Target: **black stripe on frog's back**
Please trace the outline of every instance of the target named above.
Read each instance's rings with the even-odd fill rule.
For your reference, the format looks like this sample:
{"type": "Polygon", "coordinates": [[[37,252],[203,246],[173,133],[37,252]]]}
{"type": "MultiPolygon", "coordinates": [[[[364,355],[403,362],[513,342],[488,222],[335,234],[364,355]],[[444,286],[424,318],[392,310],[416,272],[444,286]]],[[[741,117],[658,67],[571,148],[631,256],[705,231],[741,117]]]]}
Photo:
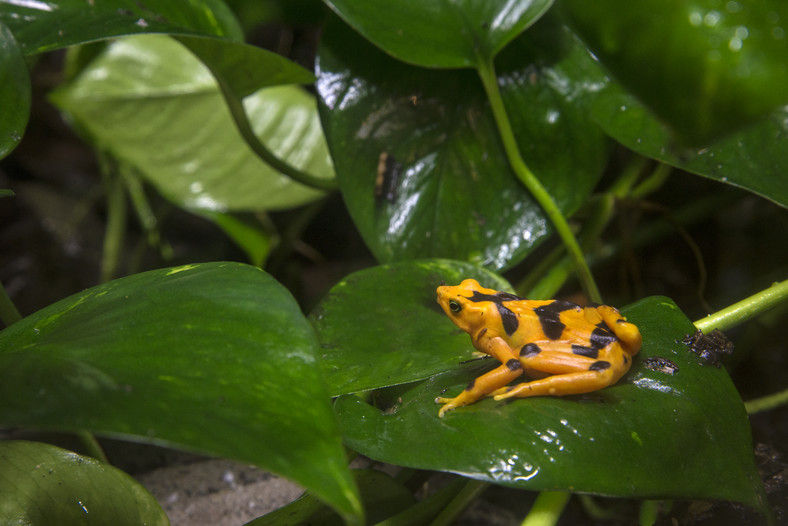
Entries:
{"type": "Polygon", "coordinates": [[[590,335],[590,341],[591,347],[598,350],[606,347],[617,340],[617,338],[610,330],[604,322],[600,322],[590,335]]]}
{"type": "Polygon", "coordinates": [[[504,292],[498,292],[492,295],[474,291],[472,296],[467,299],[473,302],[491,302],[495,304],[499,312],[504,330],[509,337],[518,329],[519,322],[516,314],[502,304],[507,301],[518,301],[523,299],[515,295],[504,292]]]}
{"type": "Polygon", "coordinates": [[[467,299],[473,302],[482,302],[487,301],[499,304],[508,301],[518,301],[524,299],[510,293],[504,292],[498,292],[495,294],[485,294],[478,291],[474,291],[472,296],[467,299]]]}
{"type": "Polygon", "coordinates": [[[538,317],[545,335],[551,340],[555,340],[560,338],[566,326],[560,319],[560,314],[564,311],[578,309],[579,307],[575,304],[568,302],[557,300],[549,304],[538,307],[534,310],[538,317]]]}

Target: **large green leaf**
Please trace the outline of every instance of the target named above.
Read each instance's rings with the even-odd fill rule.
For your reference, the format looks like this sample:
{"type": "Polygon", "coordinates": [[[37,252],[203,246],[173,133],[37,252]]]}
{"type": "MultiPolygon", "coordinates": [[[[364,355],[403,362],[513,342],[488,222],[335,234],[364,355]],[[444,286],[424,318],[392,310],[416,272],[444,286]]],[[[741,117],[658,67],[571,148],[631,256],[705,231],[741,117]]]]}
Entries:
{"type": "Polygon", "coordinates": [[[349,518],[360,514],[356,490],[347,466],[327,394],[315,356],[318,340],[291,295],[272,278],[255,267],[233,263],[211,263],[151,271],[109,282],[55,303],[0,332],[0,424],[86,431],[170,444],[255,464],[296,481],[349,518]]]}
{"type": "Polygon", "coordinates": [[[782,108],[754,124],[728,135],[704,148],[683,147],[676,144],[668,130],[633,96],[624,92],[617,84],[611,83],[601,91],[591,107],[593,115],[604,130],[612,137],[634,151],[691,172],[725,183],[741,187],[767,198],[788,208],[788,150],[784,145],[788,134],[788,106],[782,108]]]}
{"type": "MultiPolygon", "coordinates": [[[[457,395],[471,380],[494,366],[489,362],[445,363],[451,370],[430,379],[377,391],[374,406],[353,394],[340,397],[335,405],[347,446],[374,459],[415,468],[450,471],[497,483],[535,490],[562,490],[644,498],[698,498],[735,500],[763,510],[767,508],[754,462],[748,419],[737,392],[725,370],[699,363],[699,358],[676,341],[695,328],[670,299],[654,297],[623,309],[628,319],[638,325],[644,337],[644,345],[629,374],[619,384],[588,395],[559,398],[548,397],[497,402],[489,398],[439,417],[435,397],[457,395]],[[670,360],[678,369],[674,375],[645,365],[647,359],[658,357],[670,360]]],[[[380,304],[371,303],[358,310],[377,309],[383,325],[400,328],[391,332],[414,332],[426,343],[401,349],[403,362],[409,357],[415,362],[427,360],[436,352],[434,341],[440,334],[451,335],[452,323],[435,313],[422,323],[415,323],[400,310],[384,313],[380,304]]],[[[370,352],[368,376],[381,377],[395,372],[384,359],[378,362],[376,354],[370,352]]],[[[471,349],[468,336],[446,338],[444,345],[471,349]]],[[[425,289],[412,308],[434,299],[425,289]]]]}
{"type": "Polygon", "coordinates": [[[788,15],[788,3],[782,0],[746,0],[734,1],[712,0],[651,0],[623,3],[617,0],[598,0],[590,10],[585,0],[563,0],[564,11],[598,58],[624,85],[673,128],[679,138],[696,143],[703,143],[763,116],[788,103],[788,36],[784,25],[788,15]]]}
{"type": "Polygon", "coordinates": [[[484,0],[442,0],[436,1],[400,0],[393,9],[391,3],[385,0],[325,0],[327,4],[351,26],[367,39],[391,55],[403,61],[422,66],[447,68],[472,67],[477,64],[480,58],[491,59],[508,43],[539,18],[552,5],[552,0],[510,0],[503,2],[484,0]]]}
{"type": "MultiPolygon", "coordinates": [[[[249,148],[239,134],[213,77],[207,68],[181,45],[166,36],[148,35],[126,38],[113,44],[71,83],[53,96],[58,105],[69,112],[90,134],[99,147],[139,170],[162,194],[177,204],[191,210],[230,211],[280,209],[299,205],[321,196],[321,192],[294,182],[262,162],[249,148]]],[[[314,98],[297,86],[274,86],[256,92],[244,99],[244,106],[255,132],[271,151],[294,166],[326,179],[333,176],[333,168],[319,122],[314,98]]],[[[255,86],[309,80],[311,74],[275,55],[256,48],[235,48],[236,53],[224,53],[224,66],[207,39],[186,38],[216,70],[229,74],[226,80],[236,86],[237,95],[244,96],[255,86]],[[233,63],[243,72],[245,67],[261,68],[268,75],[232,73],[233,63]]]]}
{"type": "Polygon", "coordinates": [[[30,78],[23,54],[10,30],[0,21],[0,159],[9,154],[21,140],[28,121],[31,101],[31,95],[30,78]]]}
{"type": "Polygon", "coordinates": [[[133,478],[114,467],[47,444],[18,441],[6,441],[0,443],[0,524],[34,525],[55,524],[63,526],[74,525],[100,525],[111,524],[120,526],[167,525],[169,521],[155,498],[133,478]]]}
{"type": "MultiPolygon", "coordinates": [[[[429,257],[447,257],[475,262],[497,270],[518,263],[549,231],[548,219],[511,171],[478,76],[469,70],[437,71],[409,66],[390,58],[337,22],[326,29],[318,54],[318,87],[321,117],[337,171],[339,184],[351,215],[372,252],[382,262],[429,257]],[[378,163],[383,153],[400,165],[391,196],[375,196],[378,163]]],[[[523,156],[566,215],[575,210],[591,192],[602,170],[606,155],[606,139],[579,102],[605,78],[586,52],[565,29],[551,18],[540,21],[505,50],[498,59],[499,83],[523,156]]]]}
{"type": "Polygon", "coordinates": [[[239,41],[243,40],[243,34],[233,14],[221,0],[191,0],[187,2],[174,2],[170,0],[109,0],[95,1],[73,0],[51,0],[47,1],[0,1],[0,21],[6,24],[15,35],[26,54],[33,54],[97,40],[138,33],[168,33],[190,35],[210,35],[223,37],[239,41]]]}
{"type": "Polygon", "coordinates": [[[472,357],[473,348],[461,345],[467,338],[444,320],[444,316],[436,300],[436,289],[442,282],[457,283],[466,278],[473,278],[501,290],[511,290],[509,283],[484,269],[467,263],[445,260],[424,260],[376,267],[354,273],[338,283],[309,316],[317,331],[322,350],[321,360],[331,395],[351,393],[424,379],[472,357]]]}

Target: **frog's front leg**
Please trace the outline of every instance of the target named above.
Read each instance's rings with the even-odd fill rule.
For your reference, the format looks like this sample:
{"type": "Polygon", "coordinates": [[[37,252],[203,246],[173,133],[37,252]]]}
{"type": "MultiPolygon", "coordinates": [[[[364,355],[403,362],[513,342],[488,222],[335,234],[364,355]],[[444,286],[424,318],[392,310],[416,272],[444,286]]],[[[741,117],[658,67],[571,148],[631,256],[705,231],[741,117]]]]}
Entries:
{"type": "Polygon", "coordinates": [[[471,381],[468,385],[459,395],[453,398],[439,397],[435,399],[436,403],[444,404],[439,411],[439,417],[443,417],[447,411],[460,407],[471,404],[506,385],[523,373],[523,367],[510,347],[500,338],[491,338],[488,343],[488,352],[503,364],[471,381]]]}

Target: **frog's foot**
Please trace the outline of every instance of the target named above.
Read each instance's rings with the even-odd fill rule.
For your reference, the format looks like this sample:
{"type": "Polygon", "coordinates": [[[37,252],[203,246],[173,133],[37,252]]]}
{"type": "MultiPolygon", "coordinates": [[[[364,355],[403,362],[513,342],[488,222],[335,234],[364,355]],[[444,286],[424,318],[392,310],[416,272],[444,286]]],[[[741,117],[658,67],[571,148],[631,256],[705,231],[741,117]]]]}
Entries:
{"type": "Polygon", "coordinates": [[[469,404],[470,402],[461,400],[462,394],[454,398],[438,397],[434,401],[439,404],[444,404],[439,411],[439,417],[442,418],[446,412],[469,404]]]}

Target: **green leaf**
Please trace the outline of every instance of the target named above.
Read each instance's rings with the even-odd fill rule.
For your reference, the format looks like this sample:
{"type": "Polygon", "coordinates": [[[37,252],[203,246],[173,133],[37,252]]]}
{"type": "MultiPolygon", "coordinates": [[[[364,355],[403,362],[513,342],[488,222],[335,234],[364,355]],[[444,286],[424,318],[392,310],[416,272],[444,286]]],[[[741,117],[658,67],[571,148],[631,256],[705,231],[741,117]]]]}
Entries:
{"type": "Polygon", "coordinates": [[[505,2],[491,2],[484,0],[445,0],[426,2],[418,0],[400,0],[394,9],[387,0],[368,0],[361,2],[350,0],[324,0],[346,22],[367,39],[392,56],[415,65],[445,68],[473,67],[481,57],[491,59],[505,46],[539,18],[552,5],[552,0],[512,0],[505,2]]]}
{"type": "MultiPolygon", "coordinates": [[[[763,511],[769,509],[754,462],[749,424],[741,399],[725,370],[700,364],[698,357],[677,341],[695,328],[671,300],[653,296],[622,310],[629,320],[639,326],[645,342],[629,374],[616,385],[588,395],[559,398],[546,397],[500,402],[488,399],[454,411],[439,419],[436,396],[455,396],[473,379],[493,366],[469,364],[423,382],[395,387],[378,393],[376,408],[353,395],[340,396],[335,405],[347,446],[373,459],[416,468],[449,471],[486,481],[533,490],[559,490],[640,498],[723,499],[741,502],[763,511]],[[679,367],[674,375],[645,367],[644,359],[662,357],[679,367]]],[[[433,350],[425,346],[411,352],[429,354],[433,350]]],[[[442,326],[436,326],[434,332],[447,330],[442,326]]]]}
{"type": "Polygon", "coordinates": [[[113,466],[47,444],[21,441],[5,441],[0,443],[0,504],[0,523],[5,524],[47,524],[70,525],[74,524],[157,525],[169,525],[167,517],[154,497],[141,485],[131,477],[113,466]]]}
{"type": "Polygon", "coordinates": [[[706,0],[687,2],[680,0],[653,0],[625,3],[615,0],[596,1],[592,10],[584,0],[564,0],[562,4],[568,17],[595,54],[626,88],[638,97],[660,118],[669,124],[678,137],[686,142],[703,143],[750,123],[788,103],[788,38],[784,26],[788,16],[788,3],[781,0],[736,1],[706,0]]]}
{"type": "MultiPolygon", "coordinates": [[[[337,171],[339,185],[354,221],[371,250],[381,262],[430,257],[445,257],[482,264],[492,269],[506,268],[520,261],[550,230],[545,214],[511,171],[478,76],[469,70],[436,71],[404,65],[375,49],[343,25],[336,23],[326,28],[318,55],[318,88],[321,117],[337,171]],[[392,196],[375,195],[378,166],[384,152],[393,163],[392,196]]],[[[606,159],[606,139],[579,102],[605,78],[586,52],[563,27],[550,18],[541,21],[505,49],[498,61],[499,83],[525,161],[555,199],[562,213],[570,214],[585,200],[599,178],[606,159]]]]}
{"type": "Polygon", "coordinates": [[[444,324],[445,316],[437,303],[436,289],[442,282],[457,283],[466,278],[475,278],[489,287],[512,290],[507,282],[488,271],[470,264],[446,260],[426,260],[381,266],[356,272],[335,285],[309,317],[318,334],[322,350],[321,362],[331,395],[351,393],[420,380],[449,369],[458,362],[472,358],[472,348],[460,345],[466,338],[450,324],[444,324]]]}
{"type": "Polygon", "coordinates": [[[189,49],[217,77],[230,86],[235,97],[241,99],[264,87],[286,84],[312,84],[315,79],[311,72],[275,53],[251,45],[239,45],[229,42],[223,42],[212,38],[180,36],[176,39],[189,49]]]}
{"type": "MultiPolygon", "coordinates": [[[[139,170],[164,196],[180,206],[195,211],[245,211],[290,208],[313,200],[324,193],[294,182],[262,162],[242,140],[210,71],[180,44],[164,36],[148,35],[143,37],[131,37],[114,43],[73,82],[52,95],[55,102],[74,117],[90,134],[98,146],[139,170]]],[[[333,168],[319,122],[314,98],[297,86],[276,86],[257,91],[244,100],[246,112],[258,136],[274,153],[294,166],[324,178],[333,177],[333,168]]],[[[238,54],[229,53],[227,65],[238,64],[249,58],[248,67],[271,69],[271,76],[255,74],[251,80],[241,74],[225,79],[237,85],[236,92],[243,95],[256,84],[308,80],[312,75],[282,58],[262,50],[253,51],[237,48],[238,54]]],[[[205,39],[186,39],[209,60],[217,60],[205,39]]],[[[213,64],[217,70],[226,73],[225,69],[213,64]]]]}
{"type": "Polygon", "coordinates": [[[755,124],[728,135],[704,148],[680,147],[673,142],[670,132],[651,115],[644,106],[631,95],[624,93],[620,86],[612,83],[601,91],[592,106],[592,112],[597,121],[609,135],[634,151],[693,173],[748,190],[764,197],[784,207],[788,206],[788,150],[783,145],[788,134],[788,106],[780,109],[755,124]]]}
{"type": "Polygon", "coordinates": [[[147,0],[143,3],[136,0],[104,0],[100,1],[70,0],[52,0],[44,1],[0,2],[0,21],[6,24],[13,32],[26,54],[33,54],[98,40],[139,33],[169,33],[173,34],[219,36],[238,41],[243,41],[243,34],[233,14],[221,0],[191,0],[187,2],[173,2],[169,0],[147,0]]]}
{"type": "Polygon", "coordinates": [[[31,105],[31,90],[29,73],[23,54],[10,30],[0,21],[0,160],[8,155],[20,142],[27,124],[31,105]]]}
{"type": "Polygon", "coordinates": [[[0,332],[0,424],[84,431],[173,445],[255,464],[303,485],[350,520],[360,515],[360,508],[315,354],[318,340],[291,295],[272,278],[255,267],[233,263],[211,263],[150,271],[110,282],[57,302],[0,332]]]}

